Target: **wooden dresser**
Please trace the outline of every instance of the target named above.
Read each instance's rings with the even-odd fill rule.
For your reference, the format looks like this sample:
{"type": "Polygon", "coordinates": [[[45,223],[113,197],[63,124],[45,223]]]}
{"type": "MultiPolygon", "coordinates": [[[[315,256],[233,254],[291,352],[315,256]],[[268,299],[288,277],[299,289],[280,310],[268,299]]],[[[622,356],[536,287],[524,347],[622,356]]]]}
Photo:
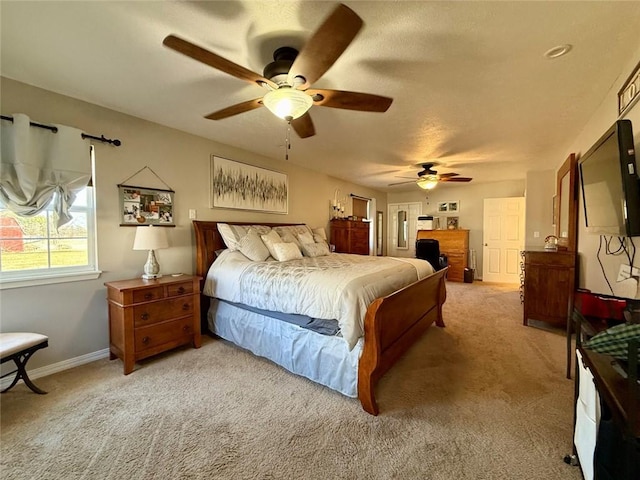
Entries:
{"type": "Polygon", "coordinates": [[[335,247],[336,253],[347,253],[369,255],[369,234],[370,222],[334,219],[330,223],[330,234],[331,242],[335,247]]]}
{"type": "Polygon", "coordinates": [[[133,371],[135,361],[152,356],[181,345],[192,343],[194,348],[199,348],[201,344],[200,321],[200,302],[199,287],[201,278],[197,276],[182,275],[178,276],[166,276],[153,280],[146,280],[139,278],[106,283],[109,314],[110,357],[123,359],[125,376],[133,371]]]}
{"type": "Polygon", "coordinates": [[[438,240],[439,244],[440,254],[446,254],[449,268],[447,275],[447,280],[451,281],[464,282],[464,270],[468,265],[469,237],[469,230],[459,229],[454,230],[419,230],[417,233],[417,239],[433,239],[438,240]]]}
{"type": "Polygon", "coordinates": [[[527,326],[529,320],[539,320],[553,325],[566,327],[570,303],[572,301],[575,283],[577,256],[575,252],[563,251],[526,250],[522,253],[524,257],[523,269],[523,289],[524,305],[523,324],[527,326]]]}

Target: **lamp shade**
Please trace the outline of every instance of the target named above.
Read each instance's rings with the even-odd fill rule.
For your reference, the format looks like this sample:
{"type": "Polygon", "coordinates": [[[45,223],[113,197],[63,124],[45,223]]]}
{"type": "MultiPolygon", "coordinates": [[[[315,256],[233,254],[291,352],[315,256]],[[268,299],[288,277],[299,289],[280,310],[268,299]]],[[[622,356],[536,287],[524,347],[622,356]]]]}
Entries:
{"type": "Polygon", "coordinates": [[[263,99],[263,104],[275,115],[281,118],[288,120],[296,119],[305,114],[313,104],[311,96],[299,90],[288,87],[280,87],[279,89],[271,91],[264,95],[263,99]]]}
{"type": "Polygon", "coordinates": [[[147,226],[136,227],[136,232],[134,241],[133,250],[153,250],[157,249],[168,248],[168,241],[165,229],[161,227],[147,226]]]}

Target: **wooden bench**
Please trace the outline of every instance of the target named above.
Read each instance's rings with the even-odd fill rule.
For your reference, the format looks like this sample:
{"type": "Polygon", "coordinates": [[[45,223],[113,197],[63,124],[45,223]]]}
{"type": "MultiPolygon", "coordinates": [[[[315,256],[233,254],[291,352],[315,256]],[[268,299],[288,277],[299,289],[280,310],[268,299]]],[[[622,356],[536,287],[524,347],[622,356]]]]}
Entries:
{"type": "Polygon", "coordinates": [[[4,393],[11,389],[21,379],[34,392],[40,394],[46,394],[46,392],[35,386],[28,376],[26,370],[26,364],[33,353],[37,350],[48,347],[48,337],[37,333],[0,333],[0,358],[2,363],[13,360],[17,366],[17,370],[2,375],[0,378],[4,378],[15,373],[16,375],[11,384],[0,393],[4,393]]]}

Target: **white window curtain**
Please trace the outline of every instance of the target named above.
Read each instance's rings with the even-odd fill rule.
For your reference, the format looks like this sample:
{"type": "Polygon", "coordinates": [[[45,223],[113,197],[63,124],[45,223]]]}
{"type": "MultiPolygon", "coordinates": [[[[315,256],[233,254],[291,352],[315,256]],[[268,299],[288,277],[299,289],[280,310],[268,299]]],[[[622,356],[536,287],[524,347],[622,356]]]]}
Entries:
{"type": "Polygon", "coordinates": [[[62,125],[54,125],[58,129],[56,133],[46,129],[30,126],[30,118],[23,114],[13,114],[13,122],[1,120],[0,127],[0,199],[9,210],[24,216],[33,216],[45,209],[54,198],[53,208],[57,215],[57,228],[72,220],[69,209],[76,197],[77,193],[87,185],[91,177],[90,146],[88,140],[81,138],[82,131],[75,128],[62,125]]]}

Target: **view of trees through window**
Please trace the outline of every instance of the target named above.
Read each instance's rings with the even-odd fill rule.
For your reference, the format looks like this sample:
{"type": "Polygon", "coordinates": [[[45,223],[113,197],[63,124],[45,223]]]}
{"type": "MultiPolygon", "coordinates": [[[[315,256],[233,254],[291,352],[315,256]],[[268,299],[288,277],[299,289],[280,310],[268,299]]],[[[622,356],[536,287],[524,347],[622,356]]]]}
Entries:
{"type": "Polygon", "coordinates": [[[49,270],[88,266],[90,263],[88,217],[91,211],[88,199],[91,187],[87,187],[79,194],[70,210],[74,220],[56,229],[56,216],[51,206],[41,213],[30,217],[20,216],[0,206],[0,272],[4,273],[46,269],[49,270]]]}

